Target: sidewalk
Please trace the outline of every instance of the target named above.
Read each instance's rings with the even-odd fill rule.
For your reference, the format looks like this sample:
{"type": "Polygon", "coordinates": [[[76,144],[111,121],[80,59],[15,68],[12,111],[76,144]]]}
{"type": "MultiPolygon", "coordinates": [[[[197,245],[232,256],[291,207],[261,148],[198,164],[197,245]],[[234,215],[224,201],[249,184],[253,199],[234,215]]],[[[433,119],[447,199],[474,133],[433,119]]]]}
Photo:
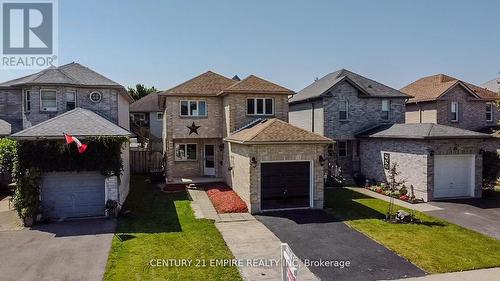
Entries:
{"type": "MultiPolygon", "coordinates": [[[[281,257],[281,241],[270,230],[248,213],[217,214],[212,204],[205,191],[193,189],[188,189],[188,193],[192,200],[191,205],[196,218],[203,218],[215,220],[217,228],[222,235],[226,243],[233,254],[238,261],[242,261],[246,266],[242,266],[238,268],[243,279],[247,281],[268,281],[281,280],[281,268],[279,264],[281,257]],[[251,266],[246,264],[251,262],[251,266]]],[[[300,281],[314,281],[319,280],[300,261],[298,275],[300,281]]]]}
{"type": "MultiPolygon", "coordinates": [[[[410,209],[417,211],[424,212],[440,210],[442,210],[442,208],[437,207],[427,203],[419,203],[413,204],[394,198],[394,200],[395,204],[405,208],[410,209]]],[[[359,193],[388,202],[390,201],[390,197],[378,193],[367,189],[366,188],[356,187],[344,187],[347,189],[358,192],[359,193]]]]}
{"type": "Polygon", "coordinates": [[[492,268],[490,269],[486,269],[458,272],[441,274],[437,274],[429,275],[424,277],[401,279],[398,281],[496,281],[500,280],[500,268],[492,268]]]}

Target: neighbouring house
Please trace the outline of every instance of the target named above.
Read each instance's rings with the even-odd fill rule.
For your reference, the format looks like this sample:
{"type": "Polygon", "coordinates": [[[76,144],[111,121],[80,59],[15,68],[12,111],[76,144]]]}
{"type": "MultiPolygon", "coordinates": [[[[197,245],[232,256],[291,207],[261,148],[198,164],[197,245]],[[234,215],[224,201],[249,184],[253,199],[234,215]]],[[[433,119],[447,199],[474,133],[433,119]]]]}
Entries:
{"type": "Polygon", "coordinates": [[[498,93],[500,92],[500,77],[498,78],[496,78],[482,84],[481,87],[485,88],[488,90],[493,92],[498,93]]]}
{"type": "Polygon", "coordinates": [[[0,137],[2,137],[7,136],[11,134],[11,127],[10,123],[7,122],[1,119],[0,120],[0,137]]]}
{"type": "Polygon", "coordinates": [[[397,90],[345,69],[341,69],[325,76],[293,95],[289,101],[290,111],[289,115],[291,124],[322,135],[335,140],[335,145],[329,148],[327,158],[334,162],[332,166],[340,167],[344,178],[349,179],[355,173],[359,172],[359,141],[356,136],[357,133],[380,124],[389,123],[404,123],[405,103],[409,96],[397,90]]]}
{"type": "Polygon", "coordinates": [[[498,148],[498,139],[490,135],[438,124],[426,123],[419,124],[384,124],[358,134],[360,141],[361,173],[378,182],[387,182],[389,175],[389,169],[393,163],[397,163],[398,178],[406,180],[405,184],[408,188],[413,187],[414,193],[417,199],[421,198],[425,201],[447,198],[474,197],[481,197],[482,187],[483,152],[498,148]]]}
{"type": "Polygon", "coordinates": [[[443,74],[440,74],[421,78],[399,90],[414,97],[409,100],[406,106],[406,123],[435,123],[474,131],[485,132],[490,128],[495,126],[500,119],[500,110],[495,106],[494,102],[499,100],[500,95],[483,87],[479,87],[474,85],[443,74]]]}
{"type": "MultiPolygon", "coordinates": [[[[120,152],[123,163],[123,170],[120,176],[114,175],[104,175],[100,170],[79,170],[80,165],[74,165],[78,160],[82,166],[89,162],[106,163],[112,159],[106,159],[104,155],[94,151],[96,144],[91,142],[88,146],[87,151],[80,155],[71,152],[67,146],[67,156],[60,159],[45,155],[42,159],[51,159],[55,161],[68,161],[61,171],[43,171],[40,186],[40,196],[43,215],[52,219],[59,219],[80,217],[99,216],[105,215],[105,205],[108,200],[118,201],[118,208],[124,203],[129,191],[128,142],[122,145],[120,152]]],[[[48,141],[55,141],[64,145],[65,138],[62,132],[67,132],[84,143],[93,138],[114,137],[128,137],[132,134],[127,130],[108,120],[95,112],[81,108],[77,108],[50,119],[9,136],[21,142],[31,142],[33,146],[44,147],[48,141]]],[[[30,153],[49,153],[42,149],[33,151],[30,153]]],[[[108,144],[103,144],[105,151],[108,144]]],[[[95,142],[99,142],[98,138],[95,142]]]]}
{"type": "Polygon", "coordinates": [[[252,213],[273,209],[296,207],[323,208],[323,157],[325,146],[334,141],[288,124],[288,98],[293,92],[283,87],[253,75],[241,80],[228,78],[213,72],[208,71],[175,87],[160,93],[165,105],[165,139],[166,177],[167,183],[180,182],[184,179],[195,179],[201,177],[211,177],[215,181],[224,181],[235,190],[246,203],[252,213]]]}
{"type": "MultiPolygon", "coordinates": [[[[47,139],[63,139],[63,133],[85,138],[89,136],[116,136],[120,137],[129,135],[129,105],[133,100],[123,86],[84,66],[74,62],[57,67],[51,67],[31,75],[5,82],[0,84],[0,118],[11,124],[12,128],[13,138],[36,141],[47,139]]],[[[57,211],[51,212],[50,216],[54,218],[95,215],[104,213],[104,199],[105,189],[104,177],[95,171],[77,171],[70,173],[62,173],[44,174],[41,188],[43,202],[53,202],[57,211]]],[[[121,192],[120,203],[126,198],[129,182],[129,152],[128,147],[123,147],[121,153],[124,170],[119,182],[109,183],[111,185],[120,185],[121,192]]]]}
{"type": "Polygon", "coordinates": [[[152,151],[161,151],[162,147],[163,129],[163,121],[164,112],[163,105],[160,104],[158,92],[149,94],[134,102],[130,106],[130,113],[131,131],[139,138],[146,139],[152,151]]]}

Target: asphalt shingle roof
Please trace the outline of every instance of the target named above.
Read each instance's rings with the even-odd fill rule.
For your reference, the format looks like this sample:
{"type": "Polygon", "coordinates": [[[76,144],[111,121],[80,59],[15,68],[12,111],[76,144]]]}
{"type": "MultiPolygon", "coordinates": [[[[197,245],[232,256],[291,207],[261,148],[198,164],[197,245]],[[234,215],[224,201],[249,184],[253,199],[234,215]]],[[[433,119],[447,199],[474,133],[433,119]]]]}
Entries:
{"type": "Polygon", "coordinates": [[[11,131],[11,127],[10,123],[9,123],[4,120],[0,119],[0,136],[5,136],[10,135],[11,131]]]}
{"type": "Polygon", "coordinates": [[[408,139],[441,139],[464,138],[464,139],[471,138],[488,138],[493,137],[490,135],[444,125],[427,123],[416,123],[414,124],[384,124],[357,134],[357,137],[368,138],[385,138],[408,139]]]}
{"type": "Polygon", "coordinates": [[[481,85],[481,87],[485,88],[491,91],[496,93],[500,92],[500,76],[499,78],[493,79],[481,85]]]}
{"type": "Polygon", "coordinates": [[[76,62],[74,62],[57,67],[51,67],[30,75],[16,79],[1,83],[0,86],[18,86],[27,84],[32,85],[59,84],[90,86],[122,87],[121,85],[98,73],[76,62]]]}
{"type": "Polygon", "coordinates": [[[385,85],[350,71],[343,69],[336,71],[329,74],[316,81],[297,93],[290,98],[289,102],[296,102],[319,97],[328,92],[333,87],[342,81],[347,80],[352,83],[370,97],[378,97],[389,98],[394,97],[409,98],[411,97],[397,90],[385,85]]]}
{"type": "Polygon", "coordinates": [[[462,85],[468,90],[480,99],[491,100],[500,99],[499,95],[487,89],[462,81],[450,76],[442,74],[437,74],[419,79],[399,90],[414,97],[408,101],[411,103],[414,102],[431,101],[435,100],[452,88],[458,85],[462,85]]]}
{"type": "Polygon", "coordinates": [[[256,120],[256,121],[228,136],[225,140],[231,142],[246,144],[267,143],[332,143],[332,140],[321,135],[300,128],[278,119],[273,118],[271,119],[256,120]]]}
{"type": "Polygon", "coordinates": [[[20,139],[29,138],[62,138],[64,132],[71,135],[84,137],[87,136],[128,136],[132,134],[125,129],[115,124],[94,112],[83,108],[76,108],[76,109],[69,111],[50,119],[11,135],[11,137],[20,139]]]}
{"type": "Polygon", "coordinates": [[[268,93],[276,93],[290,94],[294,93],[290,90],[281,86],[266,80],[258,77],[254,75],[251,75],[246,78],[234,84],[223,90],[224,93],[237,92],[245,92],[268,93]]]}
{"type": "Polygon", "coordinates": [[[158,92],[154,93],[151,93],[134,102],[130,105],[130,112],[153,112],[164,111],[160,108],[159,101],[159,97],[158,92]]]}

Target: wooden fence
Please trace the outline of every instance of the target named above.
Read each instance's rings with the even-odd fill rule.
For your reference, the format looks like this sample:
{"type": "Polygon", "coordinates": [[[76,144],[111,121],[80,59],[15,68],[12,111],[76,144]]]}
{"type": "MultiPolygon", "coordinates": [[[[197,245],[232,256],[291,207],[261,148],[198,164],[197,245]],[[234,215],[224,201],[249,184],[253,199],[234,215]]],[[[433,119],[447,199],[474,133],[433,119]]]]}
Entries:
{"type": "Polygon", "coordinates": [[[132,174],[146,174],[153,173],[157,174],[163,172],[162,155],[160,152],[155,152],[144,150],[130,150],[130,169],[132,174]]]}

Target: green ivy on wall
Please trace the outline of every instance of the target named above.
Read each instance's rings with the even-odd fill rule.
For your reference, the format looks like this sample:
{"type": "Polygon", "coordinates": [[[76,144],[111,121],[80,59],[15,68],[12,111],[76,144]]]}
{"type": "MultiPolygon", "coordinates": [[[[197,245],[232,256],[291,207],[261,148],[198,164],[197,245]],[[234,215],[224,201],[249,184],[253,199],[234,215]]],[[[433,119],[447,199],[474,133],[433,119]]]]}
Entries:
{"type": "Polygon", "coordinates": [[[24,219],[32,217],[38,213],[41,176],[43,172],[84,171],[99,171],[106,176],[117,176],[119,181],[123,170],[123,162],[121,157],[122,147],[129,140],[125,137],[89,137],[83,141],[89,146],[83,154],[79,153],[76,145],[72,144],[68,145],[64,140],[22,140],[17,142],[16,156],[13,160],[14,169],[13,176],[16,183],[15,207],[20,217],[24,219]]]}

